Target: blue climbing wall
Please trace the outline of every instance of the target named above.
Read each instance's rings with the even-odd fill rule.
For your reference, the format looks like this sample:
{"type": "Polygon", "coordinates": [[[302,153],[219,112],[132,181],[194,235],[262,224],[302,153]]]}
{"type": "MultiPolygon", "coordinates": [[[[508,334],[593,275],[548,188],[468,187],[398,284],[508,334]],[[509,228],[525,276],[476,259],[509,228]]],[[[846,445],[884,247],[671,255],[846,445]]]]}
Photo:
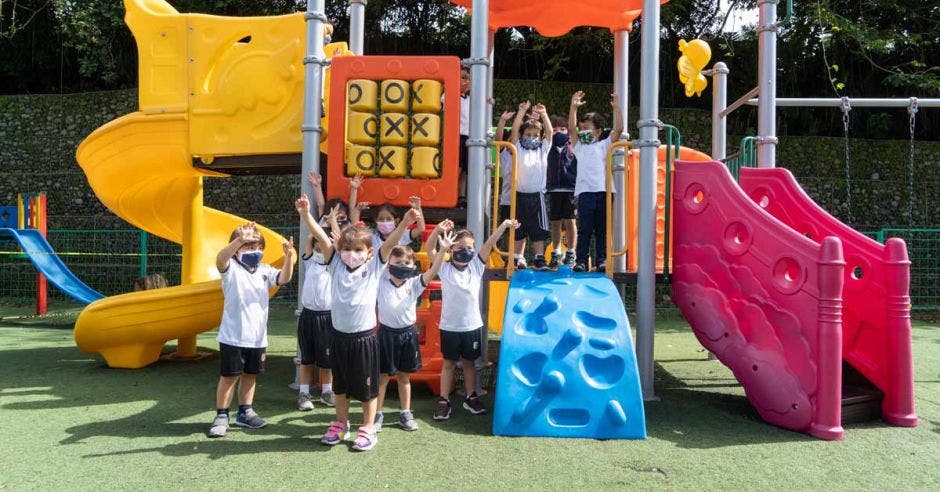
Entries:
{"type": "Polygon", "coordinates": [[[615,285],[602,274],[573,274],[566,266],[555,272],[520,271],[513,276],[509,290],[503,324],[493,425],[495,435],[597,438],[646,438],[645,418],[636,361],[625,310],[615,285]]]}

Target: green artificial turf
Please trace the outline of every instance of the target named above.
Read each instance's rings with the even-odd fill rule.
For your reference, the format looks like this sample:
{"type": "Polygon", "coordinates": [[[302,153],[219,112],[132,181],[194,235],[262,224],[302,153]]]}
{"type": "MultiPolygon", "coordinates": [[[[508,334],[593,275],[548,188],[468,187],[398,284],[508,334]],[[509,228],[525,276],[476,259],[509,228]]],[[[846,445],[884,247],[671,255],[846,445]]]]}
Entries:
{"type": "MultiPolygon", "coordinates": [[[[936,489],[940,473],[940,326],[917,323],[914,330],[916,404],[921,426],[912,429],[891,427],[880,422],[848,426],[844,442],[826,442],[764,424],[745,400],[741,388],[723,365],[710,361],[682,320],[660,320],[656,337],[656,388],[661,400],[646,404],[649,440],[631,441],[491,437],[491,418],[456,410],[453,420],[441,423],[430,420],[434,399],[424,388],[416,391],[415,411],[422,429],[411,434],[391,426],[382,433],[377,448],[366,454],[353,453],[346,445],[329,448],[317,443],[332,415],[325,407],[303,414],[295,410],[295,393],[286,386],[293,380],[294,316],[285,307],[273,310],[267,373],[260,377],[255,409],[272,424],[258,431],[233,430],[224,439],[210,440],[204,434],[212,417],[218,366],[217,356],[194,362],[160,362],[140,370],[108,370],[99,358],[81,353],[73,344],[68,316],[41,319],[8,317],[30,311],[3,307],[0,327],[0,489],[298,489],[381,488],[423,490],[450,488],[479,490],[604,488],[789,489],[936,489]]],[[[199,336],[200,347],[215,348],[214,332],[199,336]]],[[[395,400],[391,400],[387,420],[396,420],[395,400]]]]}

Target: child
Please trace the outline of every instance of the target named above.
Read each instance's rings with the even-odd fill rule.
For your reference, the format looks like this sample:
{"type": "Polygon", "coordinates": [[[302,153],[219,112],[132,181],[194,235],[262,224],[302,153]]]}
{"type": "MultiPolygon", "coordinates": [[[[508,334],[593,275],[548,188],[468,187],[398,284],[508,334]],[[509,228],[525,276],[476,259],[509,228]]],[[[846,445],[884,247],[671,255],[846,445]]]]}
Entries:
{"type": "Polygon", "coordinates": [[[548,155],[547,178],[547,195],[553,252],[549,265],[552,269],[557,268],[562,259],[561,250],[561,231],[564,227],[566,252],[564,258],[564,263],[573,267],[575,263],[575,250],[577,231],[575,220],[574,193],[577,171],[577,162],[571,149],[567,121],[559,117],[552,117],[552,124],[554,131],[551,149],[548,155]]]}
{"type": "Polygon", "coordinates": [[[612,94],[610,103],[613,108],[613,128],[608,138],[599,139],[605,123],[603,116],[597,113],[587,113],[578,120],[577,109],[584,104],[583,91],[578,91],[572,96],[569,114],[569,127],[580,128],[574,148],[574,153],[579,167],[575,187],[575,195],[577,202],[578,226],[580,233],[577,244],[577,262],[573,271],[582,272],[586,270],[592,235],[595,242],[595,260],[596,270],[601,272],[606,271],[606,198],[607,154],[611,144],[619,138],[623,129],[619,106],[616,94],[612,94]]]}
{"type": "Polygon", "coordinates": [[[360,223],[344,228],[333,246],[325,232],[313,219],[309,212],[309,202],[306,196],[301,196],[294,204],[318,241],[324,246],[323,252],[331,278],[332,314],[333,328],[331,332],[330,352],[335,398],[336,418],[321,439],[321,443],[332,446],[338,444],[348,436],[349,398],[359,399],[363,405],[363,423],[352,447],[355,451],[366,451],[372,449],[378,441],[374,423],[379,374],[378,365],[379,345],[374,329],[376,324],[376,299],[380,276],[386,268],[389,255],[408,226],[416,221],[420,213],[413,209],[408,211],[398,226],[381,246],[376,255],[372,243],[372,231],[360,223]]]}
{"type": "MultiPolygon", "coordinates": [[[[441,346],[444,360],[441,376],[441,393],[437,408],[433,416],[436,421],[450,419],[452,409],[449,397],[453,384],[454,366],[459,360],[463,369],[466,397],[462,407],[474,414],[481,414],[486,412],[476,392],[476,376],[474,361],[481,356],[481,329],[483,325],[480,309],[480,299],[481,283],[485,266],[485,260],[500,237],[509,227],[517,229],[521,226],[517,220],[505,220],[489,237],[478,252],[474,251],[474,238],[472,232],[464,230],[457,233],[450,248],[451,261],[441,267],[439,274],[443,299],[440,324],[441,346]]],[[[440,231],[436,228],[428,239],[428,245],[434,244],[440,231]]]]}
{"type": "MultiPolygon", "coordinates": [[[[389,203],[385,203],[378,208],[375,215],[375,219],[376,229],[373,233],[373,248],[378,248],[396,228],[398,221],[396,215],[397,209],[389,203]]],[[[415,195],[410,198],[410,208],[419,211],[419,218],[415,226],[411,229],[406,231],[399,241],[399,245],[409,245],[415,240],[420,238],[425,228],[425,224],[421,210],[421,199],[415,195]]],[[[351,196],[350,204],[354,211],[352,212],[351,219],[354,223],[359,221],[361,210],[365,209],[369,207],[369,203],[365,202],[357,204],[354,196],[351,196]]]]}
{"type": "Polygon", "coordinates": [[[418,271],[413,250],[408,246],[395,246],[390,252],[388,269],[379,283],[378,292],[379,344],[380,362],[379,391],[375,427],[377,432],[381,432],[384,419],[383,410],[387,385],[391,376],[396,376],[401,407],[399,423],[402,428],[409,431],[417,430],[418,426],[411,410],[411,396],[410,373],[416,372],[422,365],[416,325],[416,304],[428,284],[437,276],[447,251],[454,240],[451,221],[446,220],[437,226],[436,231],[447,233],[443,236],[438,235],[437,252],[429,269],[422,274],[418,271]]]}
{"type": "Polygon", "coordinates": [[[168,287],[168,281],[162,273],[154,273],[137,279],[134,284],[134,292],[148,290],[168,287]]]}
{"type": "MultiPolygon", "coordinates": [[[[312,186],[314,198],[314,203],[318,212],[321,225],[327,225],[327,212],[337,208],[336,220],[341,229],[350,224],[350,216],[347,204],[338,198],[326,202],[322,189],[322,176],[312,171],[308,176],[308,180],[312,186]]],[[[350,182],[350,203],[355,203],[358,184],[354,186],[353,182],[361,182],[361,177],[357,176],[350,182]]],[[[339,233],[339,228],[335,232],[339,233]]]]}
{"type": "Polygon", "coordinates": [[[267,344],[268,290],[276,285],[286,285],[292,279],[293,259],[292,238],[282,243],[284,255],[284,268],[279,271],[261,261],[265,243],[264,239],[253,223],[248,223],[231,232],[230,243],[217,254],[216,265],[221,274],[224,299],[223,312],[217,338],[220,345],[221,375],[217,386],[216,401],[217,412],[208,433],[208,437],[223,437],[229,428],[229,409],[235,384],[239,380],[239,406],[235,426],[255,429],[268,425],[252,408],[256,378],[264,370],[265,350],[267,344]]]}
{"type": "MultiPolygon", "coordinates": [[[[516,237],[517,244],[527,238],[532,240],[532,246],[535,251],[533,265],[536,269],[543,270],[548,268],[544,255],[544,241],[550,237],[544,194],[546,183],[547,158],[551,147],[551,140],[542,140],[540,134],[551,135],[553,131],[546,109],[542,104],[536,104],[533,113],[541,119],[541,124],[534,120],[523,121],[525,113],[532,106],[528,100],[519,105],[510,135],[510,142],[516,145],[518,164],[516,171],[516,214],[521,226],[516,237]]],[[[526,269],[526,263],[523,254],[516,254],[516,269],[526,269]]]]}
{"type": "MultiPolygon", "coordinates": [[[[498,220],[501,222],[510,218],[512,171],[512,155],[509,150],[503,149],[499,155],[500,176],[501,186],[499,201],[498,220]]],[[[496,129],[496,134],[500,140],[508,140],[509,136],[509,132],[506,128],[506,124],[514,115],[515,111],[507,111],[502,113],[498,121],[496,129]]],[[[514,258],[523,258],[526,240],[522,239],[513,246],[514,254],[514,258]]],[[[505,244],[505,237],[500,242],[500,248],[508,249],[505,244]]]]}
{"type": "MultiPolygon", "coordinates": [[[[313,380],[315,368],[319,368],[319,380],[321,388],[320,402],[331,407],[335,405],[335,396],[332,390],[332,375],[329,354],[330,333],[332,328],[331,309],[332,302],[330,277],[323,253],[324,245],[316,240],[311,233],[305,242],[305,250],[302,259],[305,268],[302,288],[300,295],[303,308],[298,321],[297,336],[300,355],[300,383],[297,403],[300,411],[312,411],[314,406],[310,392],[310,387],[313,380]]],[[[340,230],[336,220],[338,213],[338,207],[334,207],[326,217],[329,224],[327,232],[340,230]]]]}

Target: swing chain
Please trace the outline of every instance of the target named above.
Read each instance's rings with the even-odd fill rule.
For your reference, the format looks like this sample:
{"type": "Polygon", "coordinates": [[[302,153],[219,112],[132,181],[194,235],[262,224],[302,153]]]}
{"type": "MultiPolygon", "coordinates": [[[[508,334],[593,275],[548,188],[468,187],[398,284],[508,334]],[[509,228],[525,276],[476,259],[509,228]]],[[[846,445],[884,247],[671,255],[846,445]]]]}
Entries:
{"type": "Polygon", "coordinates": [[[909,148],[908,192],[909,198],[908,214],[909,228],[913,229],[913,213],[914,191],[914,160],[915,144],[916,114],[918,111],[918,99],[915,97],[910,97],[910,104],[908,108],[909,118],[910,141],[909,148]]]}
{"type": "Polygon", "coordinates": [[[848,221],[850,223],[854,222],[852,210],[852,198],[850,165],[850,152],[849,129],[851,105],[848,97],[841,97],[842,104],[841,107],[843,115],[844,141],[844,152],[846,191],[846,202],[848,221]]]}

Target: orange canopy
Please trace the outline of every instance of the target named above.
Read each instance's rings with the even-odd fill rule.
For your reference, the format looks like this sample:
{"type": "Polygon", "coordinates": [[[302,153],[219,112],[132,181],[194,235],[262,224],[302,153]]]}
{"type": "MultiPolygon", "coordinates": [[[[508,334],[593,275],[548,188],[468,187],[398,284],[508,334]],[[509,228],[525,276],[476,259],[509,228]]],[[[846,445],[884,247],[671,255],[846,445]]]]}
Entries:
{"type": "MultiPolygon", "coordinates": [[[[631,29],[633,21],[641,14],[642,0],[489,0],[489,25],[491,29],[519,26],[529,26],[535,28],[541,35],[551,37],[564,35],[575,27],[584,26],[607,28],[613,31],[631,29]]],[[[472,0],[451,0],[452,3],[465,7],[469,10],[472,6],[472,0]]],[[[662,4],[669,0],[661,0],[662,4]]]]}

